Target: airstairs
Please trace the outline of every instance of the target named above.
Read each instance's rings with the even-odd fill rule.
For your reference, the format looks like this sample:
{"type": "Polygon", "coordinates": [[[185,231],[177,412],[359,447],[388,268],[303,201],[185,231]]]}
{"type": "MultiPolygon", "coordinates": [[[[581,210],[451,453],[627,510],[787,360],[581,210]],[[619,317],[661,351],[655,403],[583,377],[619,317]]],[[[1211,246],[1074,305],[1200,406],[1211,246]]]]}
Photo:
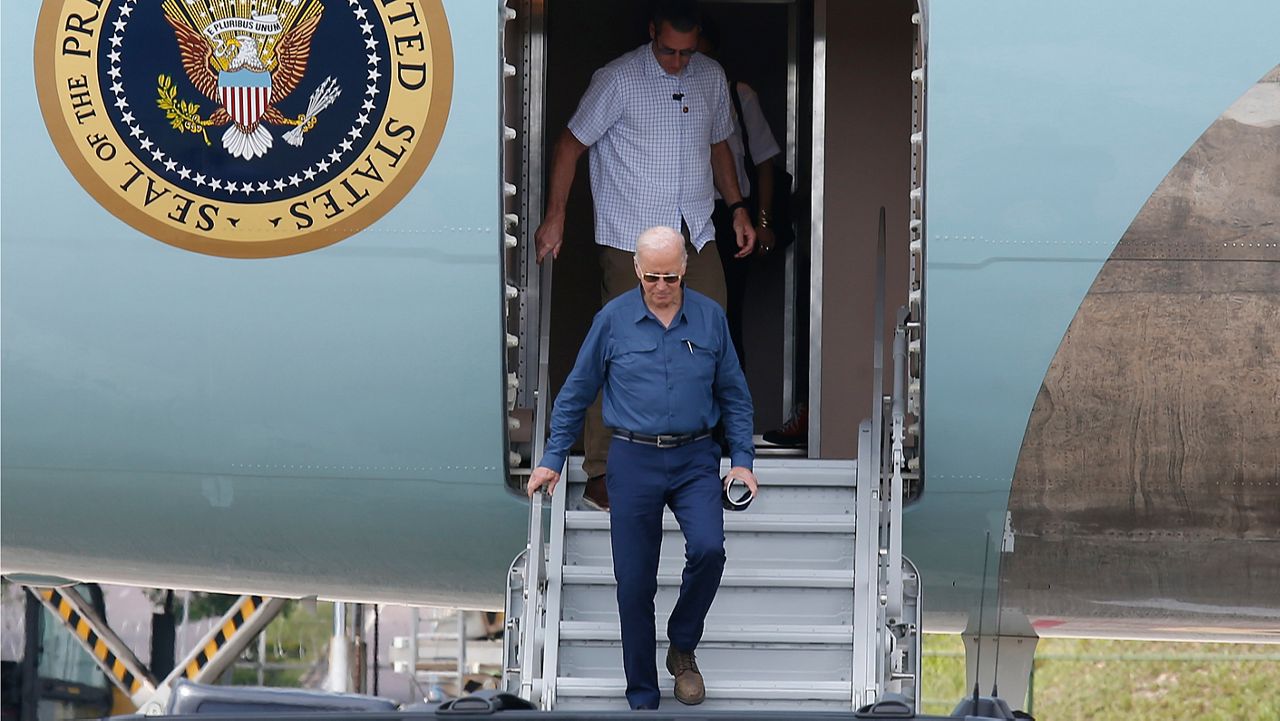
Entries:
{"type": "MultiPolygon", "coordinates": [[[[851,710],[892,698],[917,711],[920,658],[920,578],[901,550],[903,474],[903,366],[905,358],[905,317],[895,342],[895,384],[891,398],[876,392],[880,414],[859,426],[857,461],[757,458],[760,495],[745,512],[725,512],[727,564],[697,657],[708,688],[704,710],[851,710]]],[[[575,458],[549,504],[540,492],[531,505],[529,546],[514,560],[508,575],[507,629],[504,653],[504,687],[547,710],[626,710],[608,514],[586,509],[581,498],[586,478],[575,458]]],[[[684,542],[673,515],[666,513],[656,601],[659,662],[666,652],[665,621],[678,595],[684,542]]],[[[672,678],[658,669],[666,707],[678,705],[672,696],[672,678]]]]}

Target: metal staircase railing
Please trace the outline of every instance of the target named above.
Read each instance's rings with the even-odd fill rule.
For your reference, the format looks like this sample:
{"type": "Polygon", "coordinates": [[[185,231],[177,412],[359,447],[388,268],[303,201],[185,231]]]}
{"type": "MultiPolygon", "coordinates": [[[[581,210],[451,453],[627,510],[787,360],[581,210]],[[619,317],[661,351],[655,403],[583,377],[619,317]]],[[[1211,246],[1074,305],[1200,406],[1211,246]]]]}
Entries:
{"type": "Polygon", "coordinates": [[[545,544],[543,534],[543,493],[538,491],[530,503],[529,542],[525,552],[525,568],[523,590],[523,611],[521,615],[519,654],[520,682],[520,696],[536,702],[544,690],[540,687],[541,671],[541,655],[535,652],[543,644],[544,608],[546,593],[546,583],[545,544]]]}
{"type": "MultiPolygon", "coordinates": [[[[838,679],[809,678],[800,683],[769,679],[770,670],[735,676],[731,667],[708,681],[708,702],[728,702],[720,707],[747,710],[778,702],[807,704],[807,708],[857,708],[889,698],[917,706],[920,664],[920,582],[915,567],[902,555],[901,535],[906,399],[907,327],[905,310],[899,312],[894,336],[892,390],[888,398],[882,395],[884,233],[880,233],[880,269],[873,416],[858,427],[858,459],[852,464],[804,459],[761,459],[763,502],[782,502],[787,492],[814,499],[779,514],[758,503],[752,511],[726,519],[726,544],[744,543],[755,534],[792,534],[791,557],[773,560],[769,568],[734,568],[731,554],[721,595],[745,591],[758,600],[710,613],[707,641],[731,665],[735,653],[782,659],[793,667],[812,668],[828,665],[832,652],[846,654],[848,671],[838,679]],[[809,551],[831,548],[810,538],[825,534],[850,535],[848,570],[828,568],[809,551]],[[831,609],[806,612],[802,604],[821,593],[851,589],[852,601],[833,618],[831,609]],[[852,496],[852,502],[832,503],[830,498],[852,496]],[[828,475],[819,482],[811,476],[819,471],[828,475]]],[[[606,538],[576,540],[574,565],[567,565],[568,534],[597,533],[608,528],[608,515],[570,509],[580,501],[580,470],[567,468],[547,510],[545,493],[536,493],[530,505],[528,545],[513,563],[508,576],[508,630],[505,686],[545,710],[560,708],[562,690],[575,709],[621,700],[621,658],[606,662],[616,641],[613,623],[600,620],[601,593],[583,591],[613,585],[606,538]],[[576,589],[571,611],[566,612],[566,584],[576,589]],[[584,620],[584,604],[592,605],[597,616],[584,620]],[[580,559],[583,545],[594,550],[589,559],[580,559]],[[610,666],[614,675],[599,676],[601,666],[610,666]],[[572,656],[561,653],[567,643],[572,656]]],[[[541,454],[548,399],[539,395],[533,447],[541,454]]],[[[539,362],[540,388],[546,388],[546,339],[539,362]]],[[[780,661],[777,676],[796,673],[780,661]]],[[[549,285],[550,267],[543,268],[544,280],[549,285]]]]}
{"type": "MultiPolygon", "coordinates": [[[[782,658],[777,667],[743,675],[740,668],[703,664],[708,677],[708,704],[729,699],[739,711],[790,700],[816,708],[851,710],[893,694],[914,705],[919,671],[919,579],[912,564],[903,557],[897,574],[890,572],[880,529],[893,506],[882,503],[881,483],[853,483],[854,464],[792,459],[764,459],[760,464],[767,500],[780,503],[784,494],[848,493],[848,500],[833,514],[777,513],[765,506],[725,519],[729,548],[784,548],[772,558],[748,563],[732,553],[720,596],[709,617],[704,642],[708,658],[782,658]],[[807,676],[797,683],[795,668],[815,668],[843,656],[846,670],[837,678],[807,676]],[[843,566],[802,549],[828,551],[842,537],[853,546],[843,566]],[[888,612],[889,583],[896,575],[903,590],[896,615],[888,612]],[[842,596],[847,600],[832,607],[829,600],[842,596]],[[841,474],[847,481],[841,484],[829,479],[841,474]],[[819,469],[826,481],[812,478],[819,469]]],[[[538,501],[530,505],[531,543],[513,563],[508,608],[510,620],[506,688],[546,709],[606,709],[610,697],[621,703],[621,659],[616,650],[617,630],[608,557],[607,514],[569,509],[580,502],[582,473],[575,467],[568,471],[549,508],[538,501]],[[564,594],[572,586],[574,601],[564,594]]],[[[669,548],[660,571],[660,587],[673,594],[678,586],[679,535],[672,518],[664,523],[669,548]]],[[[861,438],[864,459],[873,440],[869,423],[863,423],[861,438]]],[[[825,496],[811,495],[817,508],[829,503],[825,496]]]]}

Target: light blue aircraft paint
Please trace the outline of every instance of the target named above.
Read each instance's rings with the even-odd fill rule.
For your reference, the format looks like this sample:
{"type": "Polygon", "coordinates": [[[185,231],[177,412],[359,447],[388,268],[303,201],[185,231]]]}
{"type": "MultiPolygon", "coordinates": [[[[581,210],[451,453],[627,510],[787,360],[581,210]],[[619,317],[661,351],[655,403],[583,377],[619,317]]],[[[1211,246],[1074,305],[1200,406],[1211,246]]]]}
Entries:
{"type": "Polygon", "coordinates": [[[443,139],[423,177],[394,209],[368,229],[327,248],[285,257],[253,260],[216,257],[174,248],[137,232],[109,214],[79,186],[54,149],[37,107],[31,58],[39,2],[5,4],[3,182],[4,545],[18,568],[48,563],[93,579],[101,568],[123,567],[121,579],[144,583],[160,568],[192,568],[181,581],[198,589],[250,584],[282,589],[274,577],[287,567],[348,598],[416,595],[442,602],[492,603],[504,575],[475,570],[472,560],[510,559],[523,544],[525,508],[506,492],[500,205],[498,28],[496,3],[446,2],[454,55],[453,96],[443,139]]]}
{"type": "MultiPolygon", "coordinates": [[[[1098,270],[1155,187],[1210,123],[1280,60],[1273,30],[1280,21],[1280,4],[1248,1],[1224,5],[1193,2],[969,3],[938,0],[930,4],[927,224],[926,495],[905,520],[906,550],[919,563],[934,600],[955,582],[977,594],[988,529],[993,553],[1002,538],[1009,487],[1033,401],[1052,356],[1098,270]]],[[[994,555],[988,587],[995,588],[994,555]]],[[[957,610],[977,600],[956,601],[957,610]]]]}
{"type": "MultiPolygon", "coordinates": [[[[3,571],[13,573],[209,590],[492,607],[500,605],[504,569],[525,542],[526,505],[507,491],[500,22],[498,2],[442,0],[452,47],[451,101],[443,135],[420,179],[375,221],[338,242],[280,257],[227,257],[185,250],[186,236],[142,232],[104,207],[64,162],[40,112],[35,81],[53,57],[34,48],[40,3],[6,3],[0,10],[4,88],[0,276],[3,442],[3,571]]],[[[925,495],[905,517],[906,551],[922,569],[930,630],[960,630],[978,605],[984,557],[1002,539],[1011,482],[1036,394],[1070,320],[1121,236],[1160,182],[1207,127],[1280,59],[1274,40],[1280,6],[1270,0],[1037,3],[935,1],[928,4],[925,495]]],[[[179,97],[201,101],[200,118],[213,119],[175,45],[155,71],[175,77],[179,97]]],[[[331,2],[311,59],[322,65],[327,33],[359,32],[331,2]]],[[[322,79],[317,65],[279,109],[286,119],[307,111],[307,95],[322,79]]],[[[310,153],[343,111],[341,103],[320,111],[301,148],[310,153]]],[[[259,163],[291,157],[283,124],[267,122],[275,143],[259,163]]],[[[223,173],[222,137],[225,125],[209,125],[208,163],[223,173]]],[[[1089,608],[1105,621],[1124,612],[1123,598],[1089,608]]],[[[156,42],[171,43],[174,30],[152,16],[156,42]]],[[[158,123],[156,137],[196,142],[158,123]]],[[[343,75],[344,103],[361,90],[343,75]]],[[[1025,616],[1072,613],[1023,606],[1025,616]]],[[[155,96],[143,93],[134,110],[150,110],[155,96]]],[[[999,573],[994,562],[985,587],[994,591],[999,573]]],[[[308,198],[313,218],[324,203],[308,198]]]]}

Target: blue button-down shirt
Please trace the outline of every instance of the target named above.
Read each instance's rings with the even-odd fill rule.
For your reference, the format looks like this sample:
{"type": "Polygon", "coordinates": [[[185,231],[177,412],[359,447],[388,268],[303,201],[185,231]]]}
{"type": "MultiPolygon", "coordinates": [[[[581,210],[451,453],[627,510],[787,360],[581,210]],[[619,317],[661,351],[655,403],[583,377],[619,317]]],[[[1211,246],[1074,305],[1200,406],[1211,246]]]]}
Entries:
{"type": "Polygon", "coordinates": [[[679,75],[668,75],[655,58],[651,44],[645,44],[597,70],[567,127],[580,142],[590,147],[590,177],[595,213],[595,242],[634,253],[636,240],[644,230],[659,224],[680,229],[682,218],[690,230],[691,243],[698,249],[716,236],[711,219],[714,192],[710,146],[729,138],[733,130],[732,107],[723,70],[714,60],[701,54],[694,55],[679,75]]]}
{"type": "Polygon", "coordinates": [[[682,305],[668,328],[646,306],[639,286],[608,303],[596,316],[571,372],[560,391],[553,408],[550,437],[539,465],[560,473],[572,443],[582,427],[585,412],[603,386],[603,417],[607,427],[652,435],[691,433],[714,427],[723,415],[733,465],[751,468],[754,459],[752,401],[731,340],[724,311],[711,299],[685,287],[682,305]]]}

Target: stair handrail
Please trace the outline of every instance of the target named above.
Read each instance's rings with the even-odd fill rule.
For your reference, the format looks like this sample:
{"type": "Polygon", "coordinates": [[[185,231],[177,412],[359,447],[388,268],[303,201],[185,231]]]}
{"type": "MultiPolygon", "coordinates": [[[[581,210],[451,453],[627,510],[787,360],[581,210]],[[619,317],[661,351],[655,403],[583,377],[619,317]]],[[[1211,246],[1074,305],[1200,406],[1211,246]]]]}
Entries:
{"type": "Polygon", "coordinates": [[[535,402],[533,425],[531,430],[532,452],[530,463],[531,472],[541,459],[545,449],[548,418],[549,358],[553,272],[553,260],[550,254],[540,266],[537,295],[538,315],[538,363],[536,385],[534,390],[535,402]]]}
{"type": "Polygon", "coordinates": [[[557,698],[557,691],[563,575],[565,560],[565,534],[568,488],[565,482],[565,487],[551,498],[550,536],[545,559],[545,579],[543,599],[543,625],[541,670],[543,678],[540,706],[541,710],[554,710],[557,698]]]}
{"type": "MultiPolygon", "coordinates": [[[[535,704],[539,704],[546,686],[542,671],[547,576],[546,553],[544,530],[544,505],[548,495],[539,489],[533,495],[530,501],[524,594],[525,602],[521,626],[520,664],[521,670],[520,696],[535,704]]],[[[550,316],[554,260],[549,255],[540,266],[537,298],[539,347],[534,422],[531,432],[532,447],[531,470],[536,468],[545,450],[548,410],[550,316]]],[[[567,489],[558,494],[563,498],[567,489]]]]}
{"type": "Polygon", "coordinates": [[[880,567],[878,523],[879,515],[879,497],[878,467],[872,464],[873,449],[881,440],[874,435],[872,419],[866,418],[859,424],[856,466],[854,523],[854,583],[852,623],[851,710],[876,701],[882,688],[879,672],[880,625],[878,619],[880,587],[879,581],[880,567]]]}
{"type": "Polygon", "coordinates": [[[519,693],[520,655],[521,628],[524,612],[523,597],[524,577],[528,550],[527,546],[518,553],[509,566],[507,574],[507,587],[505,596],[503,613],[504,623],[502,657],[502,678],[501,691],[508,693],[519,693]],[[520,582],[522,599],[518,614],[514,602],[514,583],[520,582]]]}
{"type": "Polygon", "coordinates": [[[886,619],[890,624],[902,621],[903,606],[902,550],[903,484],[902,470],[905,464],[905,380],[907,356],[906,324],[909,313],[906,308],[900,307],[893,341],[893,370],[894,376],[890,414],[891,418],[889,471],[886,491],[888,506],[885,564],[887,580],[885,593],[887,600],[885,609],[886,619]]]}
{"type": "Polygon", "coordinates": [[[525,574],[523,590],[523,608],[520,626],[519,663],[520,673],[520,697],[536,704],[541,696],[541,643],[542,635],[539,631],[544,620],[543,607],[545,596],[545,575],[543,527],[543,502],[545,493],[540,490],[535,492],[531,500],[528,527],[528,542],[525,552],[525,574]]]}
{"type": "Polygon", "coordinates": [[[884,395],[885,316],[887,261],[886,213],[883,205],[878,212],[876,278],[873,318],[872,408],[870,417],[859,428],[857,503],[858,524],[855,539],[855,574],[874,574],[874,597],[870,592],[871,578],[855,579],[860,592],[855,594],[855,623],[871,624],[871,633],[855,634],[855,645],[874,639],[873,648],[884,653],[855,650],[856,663],[866,664],[865,668],[855,668],[854,707],[873,702],[885,691],[893,676],[893,665],[888,657],[895,641],[890,626],[903,623],[902,531],[903,486],[902,469],[905,459],[905,413],[906,335],[907,309],[898,308],[892,343],[893,373],[889,396],[884,395]],[[874,560],[868,557],[868,536],[875,539],[874,560]]]}

